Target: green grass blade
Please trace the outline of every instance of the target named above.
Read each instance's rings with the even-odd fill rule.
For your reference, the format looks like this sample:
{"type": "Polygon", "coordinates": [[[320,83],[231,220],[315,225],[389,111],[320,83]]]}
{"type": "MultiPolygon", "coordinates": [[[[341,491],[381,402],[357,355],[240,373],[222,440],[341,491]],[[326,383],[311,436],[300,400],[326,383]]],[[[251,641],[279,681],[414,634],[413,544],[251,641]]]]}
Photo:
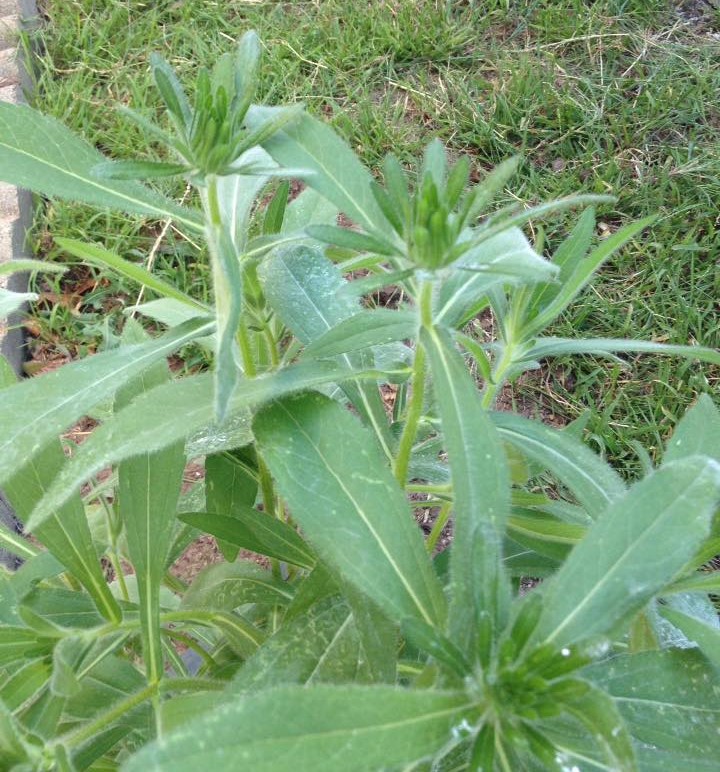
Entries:
{"type": "Polygon", "coordinates": [[[198,765],[221,768],[228,759],[239,758],[256,772],[274,772],[289,767],[298,772],[359,772],[370,769],[406,767],[438,752],[452,738],[452,729],[469,716],[474,724],[476,710],[464,693],[401,690],[394,687],[324,686],[282,687],[237,699],[200,718],[191,725],[165,737],[161,743],[149,745],[126,763],[124,772],[145,772],[150,769],[184,772],[197,769],[198,765]]]}
{"type": "Polygon", "coordinates": [[[419,531],[409,511],[406,499],[368,433],[347,410],[336,402],[318,394],[306,394],[274,403],[257,414],[253,427],[259,449],[277,481],[279,490],[288,503],[293,516],[322,560],[376,603],[392,618],[417,617],[432,625],[441,626],[444,622],[445,610],[441,587],[434,574],[419,531]]]}
{"type": "Polygon", "coordinates": [[[50,117],[44,116],[29,107],[2,102],[0,106],[0,179],[41,194],[164,219],[169,218],[195,231],[202,229],[202,220],[198,213],[184,208],[139,183],[126,181],[102,179],[93,173],[93,169],[106,159],[81,138],[50,117]]]}
{"type": "Polygon", "coordinates": [[[3,391],[3,409],[0,413],[0,485],[4,483],[26,460],[85,414],[88,410],[114,394],[122,384],[138,374],[154,362],[160,360],[197,337],[208,333],[214,326],[210,323],[197,323],[193,322],[176,328],[158,339],[101,353],[65,366],[51,373],[19,383],[3,391]]]}
{"type": "Polygon", "coordinates": [[[588,637],[608,635],[616,631],[682,570],[707,535],[711,520],[720,499],[720,464],[706,457],[696,456],[667,464],[648,477],[632,486],[624,497],[616,502],[591,526],[582,542],[577,545],[556,575],[544,585],[545,604],[542,616],[534,635],[535,640],[567,645],[588,637]]]}
{"type": "Polygon", "coordinates": [[[449,613],[449,632],[451,640],[463,652],[476,654],[478,622],[482,613],[488,613],[500,630],[503,626],[510,597],[509,581],[502,564],[502,543],[510,507],[510,477],[506,458],[499,435],[482,406],[477,388],[462,359],[446,331],[436,328],[429,330],[422,328],[420,342],[427,354],[444,436],[444,446],[448,453],[453,489],[453,539],[450,562],[452,597],[449,613]]]}

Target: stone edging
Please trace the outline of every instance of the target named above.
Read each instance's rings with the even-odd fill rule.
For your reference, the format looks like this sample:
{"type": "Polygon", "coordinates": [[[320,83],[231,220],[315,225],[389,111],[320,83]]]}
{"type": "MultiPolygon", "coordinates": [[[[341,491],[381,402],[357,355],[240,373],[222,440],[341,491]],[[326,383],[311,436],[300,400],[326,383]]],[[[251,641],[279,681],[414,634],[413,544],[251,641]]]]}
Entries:
{"type": "MultiPolygon", "coordinates": [[[[0,0],[0,101],[15,103],[25,102],[24,95],[30,87],[30,80],[21,60],[17,37],[22,24],[38,16],[35,0],[0,0]]],[[[29,193],[0,182],[0,262],[28,256],[25,247],[26,234],[32,222],[31,197],[29,193]]],[[[18,317],[12,317],[6,322],[0,319],[0,352],[8,361],[20,376],[24,359],[23,336],[18,317]]],[[[26,291],[27,278],[21,274],[0,277],[0,286],[15,291],[26,291]]]]}
{"type": "MultiPolygon", "coordinates": [[[[37,17],[36,0],[0,0],[0,100],[18,104],[24,101],[24,93],[30,88],[30,80],[21,60],[18,42],[18,34],[22,25],[37,17]]],[[[0,182],[0,262],[16,259],[27,256],[25,240],[32,221],[31,198],[30,193],[0,182]]],[[[0,352],[9,362],[18,375],[22,375],[22,366],[24,359],[24,340],[19,316],[14,316],[7,321],[0,319],[0,352]]],[[[0,276],[0,286],[15,291],[26,291],[27,277],[21,273],[8,276],[0,276]]],[[[13,531],[17,526],[12,510],[0,491],[0,523],[13,531]]],[[[12,569],[17,568],[20,562],[15,556],[0,548],[0,565],[12,569]]]]}

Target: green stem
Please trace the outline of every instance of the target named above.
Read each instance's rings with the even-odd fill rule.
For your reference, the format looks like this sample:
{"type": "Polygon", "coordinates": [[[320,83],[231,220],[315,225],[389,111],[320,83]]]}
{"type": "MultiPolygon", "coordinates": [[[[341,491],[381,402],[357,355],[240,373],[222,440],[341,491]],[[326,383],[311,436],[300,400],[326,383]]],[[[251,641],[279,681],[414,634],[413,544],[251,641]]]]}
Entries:
{"type": "Polygon", "coordinates": [[[160,692],[189,691],[222,691],[227,688],[227,681],[211,679],[188,677],[178,677],[180,678],[165,679],[160,686],[160,692]]]}
{"type": "Polygon", "coordinates": [[[426,541],[426,547],[428,554],[433,554],[440,536],[448,522],[451,512],[452,502],[446,502],[441,508],[431,531],[426,541]]]}
{"type": "Polygon", "coordinates": [[[77,730],[59,738],[58,743],[68,748],[78,747],[98,734],[107,727],[112,725],[118,719],[158,693],[159,685],[155,683],[147,686],[141,690],[121,701],[92,721],[77,730]]]}
{"type": "MultiPolygon", "coordinates": [[[[413,371],[411,378],[411,393],[405,425],[403,429],[395,462],[395,476],[401,486],[406,485],[411,454],[416,437],[424,405],[426,372],[426,357],[425,352],[418,340],[416,344],[413,371]]],[[[432,327],[432,283],[426,280],[421,285],[419,292],[419,311],[421,324],[425,327],[432,327]]]]}

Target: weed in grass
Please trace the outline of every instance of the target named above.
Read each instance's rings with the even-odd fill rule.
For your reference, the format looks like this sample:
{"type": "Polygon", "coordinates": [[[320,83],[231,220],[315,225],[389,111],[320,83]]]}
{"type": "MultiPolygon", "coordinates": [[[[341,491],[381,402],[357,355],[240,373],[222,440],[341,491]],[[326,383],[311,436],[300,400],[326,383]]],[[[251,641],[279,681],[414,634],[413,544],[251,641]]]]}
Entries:
{"type": "MultiPolygon", "coordinates": [[[[487,168],[518,151],[525,153],[521,185],[498,199],[501,206],[517,199],[528,204],[583,188],[618,196],[617,210],[604,213],[603,237],[630,219],[660,212],[649,238],[624,250],[604,272],[593,289],[577,299],[570,321],[559,321],[556,334],[637,335],[672,342],[720,346],[715,299],[719,292],[717,202],[720,198],[720,114],[718,110],[720,41],[712,34],[711,14],[659,0],[581,2],[577,0],[527,0],[523,2],[434,2],[326,0],[322,2],[133,3],[48,0],[41,5],[51,21],[40,33],[43,53],[37,60],[37,106],[65,121],[117,158],[133,157],[140,138],[137,127],[117,113],[115,104],[141,105],[156,119],[157,98],[149,88],[148,50],[164,51],[186,83],[193,79],[198,62],[210,62],[248,27],[257,27],[267,44],[266,65],[259,84],[262,98],[275,104],[302,99],[310,111],[330,118],[369,164],[376,165],[386,152],[395,149],[407,164],[431,135],[440,134],[452,154],[470,153],[477,168],[487,168]]],[[[655,385],[667,380],[660,364],[631,361],[616,389],[621,398],[608,404],[594,429],[607,434],[612,456],[631,463],[633,438],[655,445],[698,392],[712,390],[719,375],[710,367],[706,382],[688,377],[674,391],[655,385]],[[645,423],[632,438],[624,427],[628,413],[645,423]]],[[[153,246],[144,222],[112,216],[89,219],[87,209],[59,203],[39,215],[38,230],[93,241],[102,237],[110,248],[141,260],[153,246]]],[[[203,258],[179,235],[162,246],[156,266],[185,283],[190,294],[207,292],[203,258]]],[[[606,390],[605,365],[574,365],[585,388],[569,392],[557,401],[558,410],[572,418],[606,390]]],[[[547,248],[554,248],[568,220],[562,217],[545,234],[547,248]]],[[[69,339],[80,335],[77,319],[66,319],[69,339]]],[[[179,199],[183,189],[167,188],[179,199]]]]}

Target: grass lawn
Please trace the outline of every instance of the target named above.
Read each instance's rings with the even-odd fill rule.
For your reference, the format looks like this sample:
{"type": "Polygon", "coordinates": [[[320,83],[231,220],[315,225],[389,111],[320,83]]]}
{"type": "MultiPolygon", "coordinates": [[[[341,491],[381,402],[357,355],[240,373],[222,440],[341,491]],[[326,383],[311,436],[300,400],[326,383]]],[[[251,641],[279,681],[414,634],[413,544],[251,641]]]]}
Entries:
{"type": "MultiPolygon", "coordinates": [[[[432,136],[440,136],[453,153],[471,154],[478,174],[510,155],[521,152],[525,161],[505,199],[530,203],[575,192],[611,193],[618,202],[601,210],[598,239],[642,215],[658,213],[656,224],[616,257],[553,332],[562,336],[621,336],[720,347],[720,12],[702,3],[683,8],[665,0],[542,0],[455,2],[433,0],[320,0],[297,2],[180,0],[43,0],[39,4],[48,21],[38,34],[36,107],[63,120],[112,156],[156,158],[137,128],[114,109],[123,103],[152,115],[160,105],[149,76],[148,53],[157,49],[190,81],[199,64],[209,65],[248,28],[258,29],[266,47],[262,94],[269,103],[303,100],[312,112],[328,118],[374,168],[390,149],[409,163],[432,136]]],[[[514,389],[525,405],[536,400],[563,418],[573,418],[590,406],[590,440],[631,473],[638,468],[635,442],[655,453],[686,406],[701,392],[717,393],[720,372],[708,366],[659,357],[628,358],[626,367],[589,358],[556,361],[514,389]]],[[[32,323],[37,345],[80,354],[113,332],[124,302],[133,303],[138,289],[76,270],[73,286],[44,287],[48,300],[32,323]]],[[[34,238],[39,253],[54,253],[53,237],[64,236],[102,243],[128,257],[147,259],[162,225],[55,202],[39,211],[34,238]]],[[[153,254],[153,270],[199,296],[207,291],[208,269],[192,243],[171,227],[153,254]]],[[[553,248],[571,219],[570,214],[530,233],[553,248]]]]}

